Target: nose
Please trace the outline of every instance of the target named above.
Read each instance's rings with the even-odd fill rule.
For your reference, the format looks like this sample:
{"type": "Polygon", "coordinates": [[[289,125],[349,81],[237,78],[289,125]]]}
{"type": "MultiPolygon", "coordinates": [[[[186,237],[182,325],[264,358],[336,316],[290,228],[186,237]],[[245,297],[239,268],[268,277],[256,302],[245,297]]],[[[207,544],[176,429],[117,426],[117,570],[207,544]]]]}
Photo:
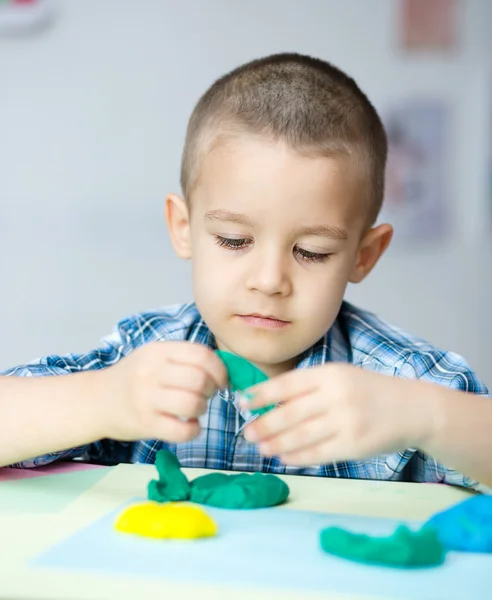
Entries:
{"type": "Polygon", "coordinates": [[[253,253],[247,283],[248,290],[256,291],[269,296],[277,295],[282,296],[288,296],[292,289],[291,276],[289,271],[288,258],[282,255],[280,251],[273,249],[258,249],[253,253]]]}

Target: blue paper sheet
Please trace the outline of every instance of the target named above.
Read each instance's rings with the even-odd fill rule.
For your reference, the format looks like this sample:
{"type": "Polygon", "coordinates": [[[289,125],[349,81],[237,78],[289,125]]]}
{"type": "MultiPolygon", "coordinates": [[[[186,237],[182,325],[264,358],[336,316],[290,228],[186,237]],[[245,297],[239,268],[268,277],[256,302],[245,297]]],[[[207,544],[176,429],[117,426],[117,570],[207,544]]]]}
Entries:
{"type": "MultiPolygon", "coordinates": [[[[254,587],[386,596],[398,599],[439,600],[470,600],[486,598],[491,589],[492,555],[450,553],[443,566],[427,569],[405,570],[362,565],[324,554],[319,545],[319,531],[325,527],[334,525],[374,535],[389,535],[399,522],[393,520],[312,513],[277,508],[247,511],[233,511],[206,507],[207,512],[218,522],[219,537],[197,541],[153,540],[117,533],[113,526],[119,510],[106,516],[62,542],[34,560],[37,567],[78,570],[167,579],[221,584],[233,584],[248,588],[254,587]]],[[[417,528],[421,524],[413,522],[407,525],[417,528]]]]}

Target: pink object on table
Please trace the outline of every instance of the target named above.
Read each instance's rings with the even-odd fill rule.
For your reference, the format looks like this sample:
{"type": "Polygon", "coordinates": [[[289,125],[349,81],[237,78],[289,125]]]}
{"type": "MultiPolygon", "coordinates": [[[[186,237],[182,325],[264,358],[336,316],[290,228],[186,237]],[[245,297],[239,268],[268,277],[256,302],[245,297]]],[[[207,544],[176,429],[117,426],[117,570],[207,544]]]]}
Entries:
{"type": "Polygon", "coordinates": [[[0,482],[50,475],[61,474],[98,468],[102,468],[102,466],[87,463],[73,462],[56,462],[49,465],[26,469],[8,467],[0,468],[0,482]]]}

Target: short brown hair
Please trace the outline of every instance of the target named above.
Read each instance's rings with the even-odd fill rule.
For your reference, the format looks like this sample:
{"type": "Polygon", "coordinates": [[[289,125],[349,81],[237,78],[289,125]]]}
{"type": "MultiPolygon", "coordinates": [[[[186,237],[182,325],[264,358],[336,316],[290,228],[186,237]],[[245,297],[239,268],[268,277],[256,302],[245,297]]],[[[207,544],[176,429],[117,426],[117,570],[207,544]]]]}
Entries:
{"type": "Polygon", "coordinates": [[[291,148],[305,155],[321,156],[348,155],[358,160],[363,168],[367,189],[368,217],[373,224],[381,208],[384,192],[384,175],[387,153],[387,140],[383,125],[374,107],[352,78],[326,61],[299,54],[285,53],[273,55],[244,64],[218,79],[199,100],[189,120],[181,168],[181,184],[184,196],[188,200],[198,180],[200,161],[221,139],[234,132],[245,132],[267,136],[272,139],[283,141],[291,148]]]}

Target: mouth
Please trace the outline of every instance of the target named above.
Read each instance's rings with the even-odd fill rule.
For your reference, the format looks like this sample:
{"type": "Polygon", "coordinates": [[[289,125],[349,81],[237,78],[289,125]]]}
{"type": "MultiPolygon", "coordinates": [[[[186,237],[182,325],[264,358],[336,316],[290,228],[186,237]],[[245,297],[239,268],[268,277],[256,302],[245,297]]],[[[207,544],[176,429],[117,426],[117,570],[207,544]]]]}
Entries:
{"type": "Polygon", "coordinates": [[[274,329],[279,329],[285,327],[290,324],[290,322],[278,318],[278,317],[271,315],[264,315],[256,313],[252,313],[254,314],[238,315],[238,316],[242,321],[249,325],[254,327],[258,327],[274,329]]]}

